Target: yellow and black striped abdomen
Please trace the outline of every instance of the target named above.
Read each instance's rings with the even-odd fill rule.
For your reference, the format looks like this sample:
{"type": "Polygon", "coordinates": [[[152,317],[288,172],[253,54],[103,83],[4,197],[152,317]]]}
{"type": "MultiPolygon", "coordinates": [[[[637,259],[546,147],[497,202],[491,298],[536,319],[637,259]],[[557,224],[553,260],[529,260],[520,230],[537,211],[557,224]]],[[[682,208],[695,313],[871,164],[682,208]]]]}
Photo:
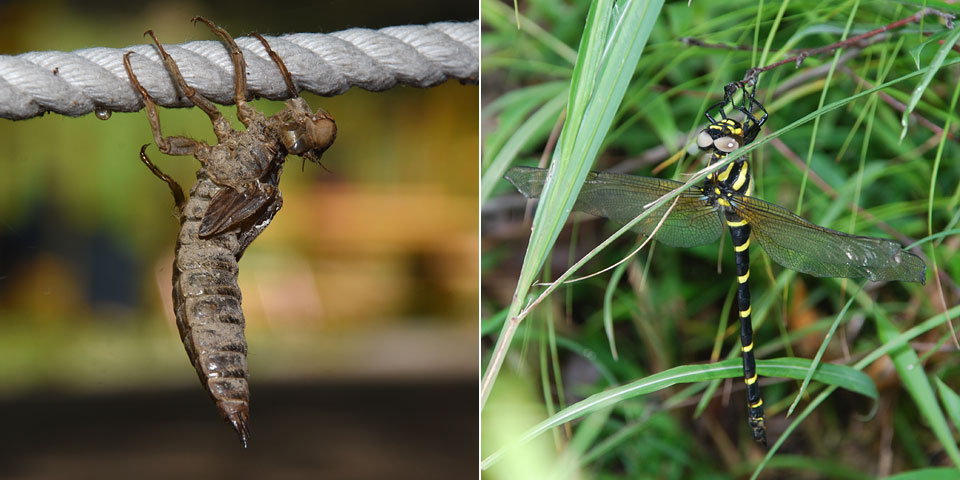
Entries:
{"type": "MultiPolygon", "coordinates": [[[[749,253],[751,227],[747,220],[736,213],[731,202],[739,195],[748,195],[752,190],[752,184],[749,165],[744,158],[732,162],[718,172],[715,178],[714,192],[717,197],[716,201],[723,210],[725,219],[732,235],[736,267],[738,317],[740,324],[741,345],[748,411],[748,420],[754,440],[766,445],[765,418],[756,369],[751,312],[752,310],[749,283],[750,270],[749,265],[750,260],[749,253]]],[[[719,161],[724,158],[715,155],[714,161],[719,161]]]]}
{"type": "Polygon", "coordinates": [[[739,316],[744,377],[746,388],[748,411],[748,419],[754,440],[766,445],[765,422],[764,416],[763,403],[760,393],[754,353],[754,347],[751,310],[752,312],[749,284],[750,271],[749,266],[750,225],[741,218],[732,213],[726,213],[726,222],[732,234],[736,265],[738,318],[739,316]]]}

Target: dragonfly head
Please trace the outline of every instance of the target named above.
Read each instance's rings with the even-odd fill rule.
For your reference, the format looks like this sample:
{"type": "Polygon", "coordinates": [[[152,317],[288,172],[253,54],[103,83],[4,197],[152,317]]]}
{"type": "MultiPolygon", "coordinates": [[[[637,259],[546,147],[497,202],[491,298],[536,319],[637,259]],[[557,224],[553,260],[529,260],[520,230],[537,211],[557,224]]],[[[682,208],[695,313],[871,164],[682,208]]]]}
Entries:
{"type": "Polygon", "coordinates": [[[738,149],[744,144],[743,137],[744,132],[741,124],[733,119],[726,118],[709,125],[700,132],[697,138],[697,144],[700,149],[706,151],[714,151],[722,154],[726,154],[738,149]]]}
{"type": "Polygon", "coordinates": [[[282,122],[280,128],[281,133],[280,138],[288,154],[298,155],[317,164],[324,151],[330,147],[336,138],[337,128],[334,117],[320,107],[315,113],[310,110],[308,103],[301,98],[297,97],[287,101],[285,109],[279,113],[282,122]]]}

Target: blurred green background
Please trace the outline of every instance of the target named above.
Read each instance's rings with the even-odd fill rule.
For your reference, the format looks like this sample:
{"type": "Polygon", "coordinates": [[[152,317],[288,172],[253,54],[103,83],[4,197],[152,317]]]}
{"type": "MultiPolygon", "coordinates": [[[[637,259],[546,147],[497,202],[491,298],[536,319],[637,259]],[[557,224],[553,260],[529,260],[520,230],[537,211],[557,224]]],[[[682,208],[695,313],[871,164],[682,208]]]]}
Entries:
{"type": "MultiPolygon", "coordinates": [[[[291,415],[289,429],[268,424],[281,402],[341,396],[351,409],[341,412],[344,423],[353,416],[369,419],[369,430],[359,427],[352,439],[361,451],[367,438],[397,436],[396,452],[419,448],[409,437],[425,435],[423,452],[401,455],[405,461],[449,474],[456,466],[473,473],[475,447],[478,87],[452,82],[430,89],[399,87],[378,94],[355,89],[333,99],[303,94],[312,107],[322,106],[338,119],[339,138],[323,158],[325,170],[292,156],[281,184],[286,203],[268,230],[245,253],[240,265],[251,374],[253,446],[247,458],[306,432],[328,432],[328,419],[291,415]],[[439,433],[430,437],[432,422],[446,434],[461,433],[469,440],[459,446],[439,433]],[[400,425],[374,419],[379,415],[408,419],[400,425]]],[[[108,121],[51,115],[24,121],[0,120],[0,402],[7,402],[4,415],[48,402],[55,407],[38,409],[39,417],[55,408],[59,401],[86,406],[53,423],[39,447],[48,452],[73,416],[103,412],[102,423],[121,419],[128,398],[158,403],[115,431],[151,443],[160,439],[140,424],[163,424],[195,411],[193,427],[209,432],[210,441],[231,461],[242,452],[199,384],[180,343],[171,308],[171,265],[178,224],[167,187],[148,172],[136,155],[144,142],[154,162],[188,189],[198,166],[194,158],[162,156],[153,144],[145,113],[114,113],[108,121]],[[157,399],[169,395],[184,401],[179,409],[157,399]]],[[[0,3],[0,54],[148,43],[141,34],[152,28],[164,44],[215,38],[189,21],[195,15],[205,15],[237,37],[255,31],[270,35],[477,19],[477,2],[108,2],[89,6],[69,2],[0,3]]],[[[198,109],[160,109],[165,135],[184,135],[215,143],[210,123],[198,109]]],[[[0,473],[30,477],[33,450],[16,440],[28,432],[37,435],[37,416],[4,430],[3,437],[19,455],[13,465],[4,460],[0,473]]],[[[378,477],[370,464],[350,471],[358,457],[306,454],[302,470],[291,470],[293,477],[315,470],[306,466],[343,463],[347,472],[378,477]]],[[[268,115],[282,108],[282,102],[255,101],[254,106],[268,115]]],[[[236,118],[233,107],[221,107],[228,118],[236,118]]],[[[185,435],[183,449],[198,447],[185,435]]],[[[62,440],[66,453],[76,442],[62,440]]]]}

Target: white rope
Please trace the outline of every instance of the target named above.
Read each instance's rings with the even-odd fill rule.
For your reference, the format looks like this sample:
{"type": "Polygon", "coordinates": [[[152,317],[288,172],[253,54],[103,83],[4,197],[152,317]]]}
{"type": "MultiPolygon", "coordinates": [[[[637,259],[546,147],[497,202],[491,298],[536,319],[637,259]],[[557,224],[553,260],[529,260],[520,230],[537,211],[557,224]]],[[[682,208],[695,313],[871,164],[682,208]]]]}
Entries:
{"type": "MultiPolygon", "coordinates": [[[[383,28],[378,30],[356,28],[328,34],[292,34],[266,38],[271,47],[283,60],[299,89],[327,96],[341,94],[353,86],[372,91],[386,90],[399,84],[429,88],[452,78],[464,83],[477,83],[479,76],[479,23],[475,21],[463,23],[448,22],[383,28]]],[[[123,65],[123,54],[132,50],[130,61],[137,78],[159,105],[167,107],[188,107],[193,105],[179,94],[154,45],[142,44],[120,49],[92,48],[68,52],[31,52],[13,56],[0,55],[0,118],[24,119],[51,112],[78,117],[94,111],[137,111],[144,107],[140,95],[133,89],[123,65]]],[[[187,83],[205,97],[219,104],[233,104],[233,67],[229,53],[221,41],[211,40],[163,46],[176,62],[187,83]]],[[[246,60],[248,95],[283,100],[289,96],[279,70],[256,37],[235,38],[246,60]]]]}

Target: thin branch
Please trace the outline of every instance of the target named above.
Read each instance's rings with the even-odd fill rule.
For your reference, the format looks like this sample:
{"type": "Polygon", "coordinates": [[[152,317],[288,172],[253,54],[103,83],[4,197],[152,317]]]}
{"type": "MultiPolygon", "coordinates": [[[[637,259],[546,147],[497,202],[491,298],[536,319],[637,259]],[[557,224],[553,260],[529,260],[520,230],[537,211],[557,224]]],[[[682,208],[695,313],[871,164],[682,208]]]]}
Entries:
{"type": "Polygon", "coordinates": [[[748,70],[744,78],[745,82],[754,82],[759,74],[789,63],[794,63],[798,69],[805,58],[823,53],[831,52],[837,49],[853,45],[858,45],[864,40],[901,27],[910,23],[917,22],[928,15],[935,15],[945,19],[947,28],[952,29],[955,16],[930,8],[923,8],[915,14],[903,19],[853,37],[822,47],[806,50],[796,55],[763,67],[756,67],[748,70]]]}
{"type": "MultiPolygon", "coordinates": [[[[682,37],[679,41],[689,46],[694,46],[714,49],[723,50],[753,51],[754,47],[751,45],[731,45],[716,43],[708,43],[693,37],[682,37]]],[[[797,50],[789,50],[792,51],[799,51],[797,50]]]]}

